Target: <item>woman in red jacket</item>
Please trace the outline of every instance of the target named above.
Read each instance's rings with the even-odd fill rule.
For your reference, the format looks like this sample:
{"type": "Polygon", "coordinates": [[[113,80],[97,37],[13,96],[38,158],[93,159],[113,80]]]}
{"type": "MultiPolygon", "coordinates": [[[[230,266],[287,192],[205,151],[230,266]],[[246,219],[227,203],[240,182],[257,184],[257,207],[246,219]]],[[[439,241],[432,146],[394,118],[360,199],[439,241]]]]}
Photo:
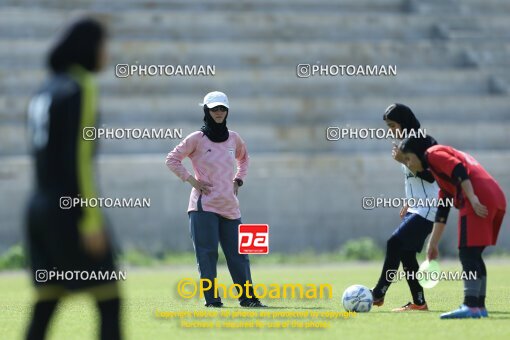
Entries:
{"type": "MultiPolygon", "coordinates": [[[[464,302],[459,309],[441,315],[441,319],[462,318],[476,318],[489,316],[485,307],[487,276],[485,264],[482,258],[482,253],[485,247],[496,244],[506,207],[505,195],[497,182],[471,155],[444,145],[432,145],[432,141],[427,138],[411,138],[403,141],[400,147],[405,157],[406,164],[411,171],[421,171],[429,169],[440,187],[439,198],[454,198],[454,206],[459,209],[458,236],[459,257],[464,271],[469,279],[469,272],[476,274],[476,279],[464,280],[464,302]]],[[[432,234],[429,241],[427,253],[430,260],[438,257],[438,244],[445,227],[450,207],[438,207],[432,234]]]]}

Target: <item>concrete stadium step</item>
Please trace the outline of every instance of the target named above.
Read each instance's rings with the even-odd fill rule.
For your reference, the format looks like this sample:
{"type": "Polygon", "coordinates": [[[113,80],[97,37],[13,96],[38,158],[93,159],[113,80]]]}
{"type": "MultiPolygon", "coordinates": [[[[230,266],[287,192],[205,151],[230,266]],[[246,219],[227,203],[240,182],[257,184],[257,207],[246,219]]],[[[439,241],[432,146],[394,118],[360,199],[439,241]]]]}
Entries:
{"type": "MultiPolygon", "coordinates": [[[[256,67],[261,66],[283,66],[306,62],[314,63],[318,61],[325,63],[355,62],[359,64],[396,64],[401,68],[412,68],[416,69],[431,68],[443,69],[455,66],[460,67],[474,64],[466,55],[466,51],[483,52],[489,57],[493,54],[501,55],[490,64],[507,66],[504,56],[510,56],[510,43],[478,43],[470,45],[465,43],[447,42],[440,40],[410,42],[406,43],[389,40],[373,42],[340,42],[295,40],[283,42],[273,42],[268,40],[254,41],[223,41],[220,49],[217,42],[197,41],[150,41],[133,39],[126,41],[111,40],[109,48],[112,64],[125,63],[161,64],[163,62],[173,64],[212,64],[223,69],[256,67]]],[[[3,68],[27,70],[44,67],[44,59],[52,43],[48,39],[0,39],[0,45],[4,47],[0,52],[0,64],[3,68]]]]}
{"type": "Polygon", "coordinates": [[[489,13],[493,15],[508,15],[510,12],[510,2],[506,0],[463,0],[459,3],[461,3],[465,12],[471,14],[476,15],[482,13],[482,14],[489,13]]]}
{"type": "Polygon", "coordinates": [[[502,73],[502,74],[497,76],[497,77],[492,78],[491,85],[493,88],[493,92],[495,92],[499,91],[499,93],[505,95],[509,95],[510,93],[510,74],[502,73]]]}
{"type": "MultiPolygon", "coordinates": [[[[121,95],[148,94],[173,95],[195,93],[205,93],[214,88],[219,88],[234,96],[254,96],[277,97],[281,96],[326,97],[330,96],[341,97],[374,95],[381,96],[419,96],[480,95],[492,93],[491,83],[490,79],[500,70],[483,69],[411,70],[399,71],[397,66],[397,76],[312,76],[308,78],[299,78],[296,74],[296,65],[289,65],[288,67],[256,68],[237,70],[223,70],[217,68],[215,76],[133,76],[126,78],[116,78],[114,68],[109,68],[99,76],[99,80],[102,96],[121,95]]],[[[22,73],[14,72],[0,80],[0,92],[4,94],[15,95],[34,92],[43,79],[43,71],[37,75],[32,72],[22,73]]]]}
{"type": "Polygon", "coordinates": [[[145,0],[75,0],[71,3],[59,0],[38,0],[36,4],[31,0],[4,0],[0,7],[45,8],[71,9],[80,8],[92,10],[121,10],[127,7],[140,10],[153,8],[178,10],[187,9],[200,13],[215,10],[244,11],[264,11],[268,10],[275,11],[285,10],[302,11],[325,11],[340,10],[352,12],[366,12],[375,11],[379,13],[405,11],[413,11],[421,13],[441,13],[446,9],[451,9],[464,14],[473,13],[484,13],[499,14],[503,11],[510,11],[510,4],[505,0],[464,0],[460,1],[434,0],[316,0],[312,2],[307,0],[294,0],[290,1],[272,0],[259,0],[255,2],[248,0],[216,0],[212,1],[196,0],[153,0],[149,2],[145,0]]]}
{"type": "Polygon", "coordinates": [[[294,0],[290,1],[272,0],[260,0],[256,1],[246,0],[216,0],[212,1],[196,0],[152,0],[149,2],[145,0],[112,0],[108,1],[88,0],[75,0],[71,3],[60,0],[39,0],[35,5],[32,0],[4,0],[3,6],[52,8],[64,9],[86,8],[102,10],[121,10],[127,8],[143,10],[152,8],[172,10],[179,10],[186,9],[203,14],[213,10],[244,11],[248,10],[253,11],[278,11],[282,10],[305,11],[328,11],[335,10],[368,12],[372,11],[383,12],[392,12],[399,11],[403,9],[404,0],[316,0],[312,2],[308,0],[294,0]]]}
{"type": "MultiPolygon", "coordinates": [[[[468,27],[497,33],[496,29],[509,28],[507,16],[455,16],[450,13],[427,15],[419,15],[398,13],[394,14],[334,12],[329,11],[308,13],[292,12],[252,12],[248,11],[232,12],[217,10],[208,12],[207,20],[197,20],[197,14],[189,10],[172,11],[168,10],[129,10],[113,11],[103,14],[105,20],[110,24],[113,38],[171,39],[178,40],[188,39],[213,41],[267,39],[278,41],[285,41],[295,39],[311,39],[355,41],[359,40],[374,41],[385,39],[407,41],[432,38],[438,34],[437,27],[453,28],[458,27],[468,27]]],[[[46,38],[53,35],[69,18],[69,11],[52,9],[4,7],[0,11],[0,38],[46,38]],[[19,21],[20,16],[25,21],[19,21]]]]}
{"type": "Polygon", "coordinates": [[[505,0],[460,0],[462,1],[454,0],[407,0],[405,3],[404,8],[408,11],[415,13],[426,14],[443,14],[445,13],[471,15],[469,14],[478,15],[483,14],[500,15],[506,12],[510,11],[510,4],[505,0]]]}
{"type": "Polygon", "coordinates": [[[466,67],[470,66],[477,67],[495,67],[508,68],[510,65],[510,45],[503,43],[501,43],[499,47],[494,49],[490,48],[482,48],[474,47],[477,45],[472,45],[466,49],[466,53],[463,55],[464,59],[463,61],[466,67]]]}
{"type": "MultiPolygon", "coordinates": [[[[197,14],[191,11],[137,10],[125,10],[102,14],[111,26],[112,35],[115,39],[124,38],[132,38],[179,40],[191,39],[196,41],[203,40],[211,41],[269,39],[273,41],[288,41],[296,38],[341,41],[374,41],[388,39],[404,41],[412,41],[418,39],[428,39],[433,37],[435,24],[447,20],[455,22],[474,21],[483,26],[483,18],[478,17],[474,18],[430,16],[396,14],[362,13],[334,12],[326,11],[322,13],[276,12],[240,12],[210,11],[207,16],[208,20],[197,20],[197,14]]],[[[69,12],[64,10],[19,8],[0,9],[0,38],[46,38],[54,35],[69,18],[69,12]],[[30,26],[24,23],[30,21],[30,26]],[[25,20],[19,21],[20,16],[25,20]]]]}
{"type": "MultiPolygon", "coordinates": [[[[361,98],[307,98],[285,97],[267,99],[262,97],[231,97],[231,120],[240,123],[270,123],[277,124],[308,123],[325,123],[336,120],[345,122],[358,121],[369,121],[382,122],[382,114],[387,106],[394,102],[408,103],[422,120],[431,122],[438,121],[456,122],[461,116],[463,122],[495,121],[500,122],[507,122],[510,118],[510,109],[508,105],[508,96],[439,96],[407,97],[399,96],[391,98],[373,96],[361,98]],[[432,107],[429,103],[436,103],[432,107]]],[[[138,97],[107,97],[101,103],[102,119],[105,123],[150,121],[163,123],[176,121],[195,122],[202,117],[202,109],[196,105],[201,97],[158,97],[154,98],[138,97]]]]}
{"type": "MultiPolygon", "coordinates": [[[[508,122],[510,118],[509,96],[432,96],[410,97],[401,96],[387,97],[369,95],[357,98],[313,97],[308,98],[288,96],[274,98],[235,96],[230,95],[231,111],[231,121],[239,123],[271,123],[276,125],[299,123],[326,123],[337,120],[344,122],[365,121],[380,122],[385,108],[393,102],[400,102],[409,105],[423,122],[457,122],[461,116],[463,122],[508,122]]],[[[99,105],[101,116],[101,121],[107,124],[114,124],[128,122],[147,122],[159,124],[172,124],[177,121],[192,123],[202,121],[202,110],[197,104],[202,100],[202,92],[194,96],[157,95],[101,96],[99,105]]],[[[25,117],[29,96],[0,96],[0,123],[25,125],[25,117]]]]}
{"type": "MultiPolygon", "coordinates": [[[[510,21],[506,19],[501,21],[502,17],[496,16],[490,16],[486,17],[486,21],[471,20],[442,22],[437,24],[434,29],[438,37],[449,40],[462,42],[491,41],[507,41],[510,37],[510,21]]],[[[478,16],[473,16],[473,18],[478,18],[478,16]]],[[[502,18],[508,18],[506,16],[502,18]]]]}
{"type": "Polygon", "coordinates": [[[497,15],[505,11],[510,11],[510,3],[506,0],[464,0],[460,1],[436,0],[317,0],[313,1],[305,0],[293,0],[289,1],[273,0],[260,0],[256,1],[246,0],[216,0],[212,1],[196,0],[153,0],[149,2],[145,0],[76,0],[69,2],[58,0],[38,0],[36,4],[31,0],[4,0],[0,5],[0,7],[45,8],[71,9],[80,8],[94,10],[121,10],[127,7],[140,10],[146,9],[175,10],[189,9],[201,14],[212,10],[239,11],[279,11],[283,10],[302,11],[326,11],[373,12],[381,13],[405,11],[412,11],[422,13],[444,13],[445,9],[450,9],[463,14],[473,14],[488,13],[497,15]]]}
{"type": "Polygon", "coordinates": [[[458,1],[452,0],[407,0],[406,3],[406,9],[410,12],[414,13],[427,14],[452,13],[459,12],[461,7],[458,1]]]}
{"type": "MultiPolygon", "coordinates": [[[[277,126],[270,124],[237,124],[233,122],[228,126],[233,130],[239,132],[251,151],[256,153],[265,152],[340,152],[344,153],[361,152],[371,152],[391,149],[392,140],[366,139],[353,139],[345,138],[335,141],[329,141],[326,137],[326,128],[331,127],[346,127],[345,122],[339,120],[324,124],[296,124],[281,126],[277,126]]],[[[452,123],[427,122],[424,126],[427,133],[435,137],[441,143],[458,147],[482,150],[507,150],[510,142],[510,123],[489,122],[469,123],[460,122],[452,123]]],[[[100,139],[99,144],[99,152],[107,154],[147,153],[165,153],[179,143],[181,137],[176,133],[173,139],[136,139],[132,138],[114,139],[100,139]]],[[[0,155],[16,155],[28,153],[27,138],[27,132],[24,126],[18,125],[2,124],[0,128],[0,155]]],[[[200,128],[201,124],[197,120],[196,124],[175,122],[163,125],[135,123],[113,124],[104,125],[103,128],[116,129],[173,129],[182,129],[182,137],[200,128]]],[[[352,121],[348,127],[352,129],[381,128],[382,124],[371,122],[367,124],[352,121]]]]}

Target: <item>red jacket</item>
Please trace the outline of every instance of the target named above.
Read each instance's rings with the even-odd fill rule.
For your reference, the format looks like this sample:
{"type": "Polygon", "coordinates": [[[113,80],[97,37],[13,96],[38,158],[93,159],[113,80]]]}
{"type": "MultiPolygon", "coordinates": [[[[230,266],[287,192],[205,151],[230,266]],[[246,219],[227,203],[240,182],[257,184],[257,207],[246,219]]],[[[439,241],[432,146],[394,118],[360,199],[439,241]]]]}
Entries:
{"type": "Polygon", "coordinates": [[[506,200],[504,194],[496,180],[470,155],[448,146],[436,145],[426,150],[425,157],[430,169],[440,188],[438,197],[453,197],[455,207],[460,209],[458,227],[459,247],[468,246],[486,246],[496,244],[498,236],[506,208],[506,200]],[[488,210],[488,216],[484,218],[477,216],[468,200],[466,200],[458,178],[452,178],[452,172],[459,163],[463,165],[472,184],[474,192],[481,204],[485,205],[488,210]]]}
{"type": "Polygon", "coordinates": [[[465,200],[464,194],[458,180],[452,177],[452,173],[455,167],[459,164],[463,165],[475,190],[475,194],[479,197],[480,201],[483,203],[479,190],[479,184],[497,183],[491,176],[472,156],[468,154],[448,146],[440,145],[436,145],[426,150],[425,158],[440,188],[439,197],[453,197],[455,207],[460,209],[464,206],[465,200]]]}

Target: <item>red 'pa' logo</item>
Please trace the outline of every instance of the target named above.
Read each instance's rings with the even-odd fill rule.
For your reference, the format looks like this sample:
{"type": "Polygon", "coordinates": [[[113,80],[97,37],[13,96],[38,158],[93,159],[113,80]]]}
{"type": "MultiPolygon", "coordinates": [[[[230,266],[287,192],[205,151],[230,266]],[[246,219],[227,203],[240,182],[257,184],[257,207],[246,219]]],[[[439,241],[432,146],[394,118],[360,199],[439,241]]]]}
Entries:
{"type": "Polygon", "coordinates": [[[268,254],[269,250],[269,226],[266,224],[239,224],[239,233],[238,237],[239,251],[240,254],[268,254]]]}

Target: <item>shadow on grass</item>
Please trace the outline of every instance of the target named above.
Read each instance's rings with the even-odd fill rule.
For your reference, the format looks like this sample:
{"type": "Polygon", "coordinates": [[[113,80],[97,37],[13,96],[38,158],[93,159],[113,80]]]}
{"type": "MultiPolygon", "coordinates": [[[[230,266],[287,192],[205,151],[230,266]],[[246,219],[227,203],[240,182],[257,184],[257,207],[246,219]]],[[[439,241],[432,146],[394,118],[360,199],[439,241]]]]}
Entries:
{"type": "MultiPolygon", "coordinates": [[[[510,312],[493,311],[489,311],[489,316],[487,319],[483,318],[481,319],[490,320],[503,320],[510,319],[510,312]]],[[[439,317],[440,314],[445,313],[451,311],[449,310],[430,310],[426,312],[417,312],[418,315],[424,314],[426,315],[435,314],[439,317]]],[[[390,311],[377,311],[377,313],[388,314],[393,314],[397,315],[401,313],[390,311]]],[[[464,319],[447,319],[450,320],[466,320],[464,319]]]]}
{"type": "Polygon", "coordinates": [[[305,310],[320,310],[329,309],[331,308],[317,307],[296,307],[280,306],[282,307],[270,305],[268,307],[262,308],[252,308],[237,306],[224,306],[218,309],[235,309],[233,308],[249,311],[262,311],[272,309],[284,309],[305,310]]]}
{"type": "Polygon", "coordinates": [[[493,319],[494,320],[498,320],[502,319],[502,320],[506,319],[510,319],[510,312],[492,311],[489,310],[489,320],[493,319]]]}

